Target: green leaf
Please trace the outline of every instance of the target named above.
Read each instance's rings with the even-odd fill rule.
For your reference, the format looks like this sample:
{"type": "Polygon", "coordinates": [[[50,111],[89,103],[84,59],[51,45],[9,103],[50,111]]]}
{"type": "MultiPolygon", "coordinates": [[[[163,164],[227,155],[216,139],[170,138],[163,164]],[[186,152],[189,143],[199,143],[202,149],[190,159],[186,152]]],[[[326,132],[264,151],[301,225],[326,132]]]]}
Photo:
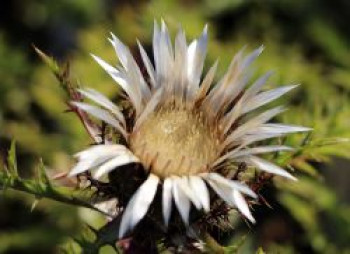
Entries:
{"type": "Polygon", "coordinates": [[[41,182],[38,182],[38,180],[24,179],[17,177],[15,178],[7,174],[3,172],[5,171],[0,171],[0,186],[4,189],[11,189],[27,193],[28,194],[34,195],[37,199],[46,198],[71,205],[85,207],[100,212],[105,215],[107,215],[95,207],[91,201],[95,191],[89,190],[79,190],[70,187],[56,186],[49,184],[49,181],[46,176],[41,175],[41,182]]]}
{"type": "Polygon", "coordinates": [[[36,171],[38,184],[40,184],[42,186],[51,186],[51,183],[46,173],[46,169],[43,163],[42,159],[40,159],[40,161],[37,167],[36,166],[36,171]]]}
{"type": "Polygon", "coordinates": [[[227,252],[226,251],[225,248],[218,243],[208,232],[203,232],[202,236],[202,240],[205,242],[206,250],[210,253],[219,253],[223,254],[227,252]]]}
{"type": "Polygon", "coordinates": [[[7,168],[11,178],[17,178],[18,176],[17,162],[16,155],[16,143],[14,139],[11,143],[11,146],[8,154],[7,161],[8,168],[7,168]]]}
{"type": "Polygon", "coordinates": [[[239,253],[239,248],[242,247],[245,242],[247,238],[248,234],[244,235],[234,243],[236,244],[229,246],[225,248],[225,253],[239,253]]]}
{"type": "Polygon", "coordinates": [[[59,75],[60,71],[59,65],[57,63],[53,58],[49,56],[39,49],[37,47],[33,46],[34,49],[39,56],[43,61],[52,71],[55,75],[59,75]]]}
{"type": "Polygon", "coordinates": [[[265,254],[265,252],[262,247],[259,247],[257,251],[256,250],[256,254],[265,254]]]}
{"type": "Polygon", "coordinates": [[[293,166],[299,168],[297,169],[311,176],[316,177],[320,177],[318,172],[317,171],[311,164],[304,160],[296,160],[293,162],[293,166]]]}
{"type": "Polygon", "coordinates": [[[116,242],[118,241],[118,234],[115,232],[119,232],[120,216],[118,216],[98,230],[91,227],[91,226],[87,225],[80,235],[74,239],[75,241],[80,247],[83,251],[83,253],[97,253],[102,248],[106,246],[110,246],[114,249],[115,253],[119,253],[119,252],[116,246],[116,242]]]}
{"type": "Polygon", "coordinates": [[[64,64],[61,66],[51,57],[47,55],[39,49],[34,46],[33,47],[36,52],[43,61],[51,70],[59,82],[61,86],[71,99],[76,99],[77,95],[74,88],[73,87],[70,78],[70,70],[69,63],[64,64]]]}

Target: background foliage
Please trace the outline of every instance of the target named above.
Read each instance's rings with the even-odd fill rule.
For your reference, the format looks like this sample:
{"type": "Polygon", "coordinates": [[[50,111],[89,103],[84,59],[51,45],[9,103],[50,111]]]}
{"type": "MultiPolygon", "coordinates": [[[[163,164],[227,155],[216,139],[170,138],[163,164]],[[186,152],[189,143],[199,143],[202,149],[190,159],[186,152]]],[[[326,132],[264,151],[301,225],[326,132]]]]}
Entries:
{"type": "MultiPolygon", "coordinates": [[[[164,18],[174,35],[180,23],[190,38],[197,36],[205,24],[209,24],[210,40],[206,67],[210,66],[216,59],[220,58],[219,73],[223,73],[235,52],[246,44],[249,50],[263,44],[266,50],[255,64],[256,76],[274,68],[275,73],[268,86],[275,87],[282,84],[297,83],[302,85],[279,102],[289,105],[289,111],[281,116],[282,122],[298,124],[314,128],[312,136],[294,135],[283,142],[300,148],[290,161],[300,181],[296,183],[275,180],[275,187],[264,188],[263,194],[272,208],[265,205],[257,206],[254,214],[257,218],[258,224],[249,228],[241,219],[234,221],[234,230],[218,237],[223,244],[231,244],[244,239],[239,249],[240,253],[253,253],[260,245],[268,253],[350,253],[350,175],[349,170],[350,144],[346,142],[350,135],[350,30],[347,22],[350,11],[350,3],[346,0],[329,1],[325,0],[282,0],[257,1],[225,0],[220,1],[202,0],[179,1],[161,0],[148,1],[30,0],[25,1],[13,0],[0,3],[0,147],[4,156],[13,138],[17,139],[19,175],[25,178],[32,177],[40,156],[49,168],[48,176],[69,170],[73,162],[70,156],[91,142],[74,114],[65,113],[65,96],[54,77],[35,54],[31,46],[33,44],[63,62],[70,60],[73,78],[81,85],[95,88],[113,98],[119,91],[109,77],[94,63],[88,53],[92,52],[111,62],[117,62],[113,51],[106,39],[111,30],[136,52],[136,37],[150,49],[153,20],[164,18]]],[[[103,225],[103,220],[94,213],[82,208],[78,209],[52,201],[42,200],[31,210],[35,197],[9,190],[0,192],[0,253],[55,253],[60,251],[58,246],[64,244],[66,249],[77,248],[66,239],[80,236],[85,222],[97,227],[103,225]]],[[[113,253],[112,249],[105,248],[102,252],[113,253]]]]}

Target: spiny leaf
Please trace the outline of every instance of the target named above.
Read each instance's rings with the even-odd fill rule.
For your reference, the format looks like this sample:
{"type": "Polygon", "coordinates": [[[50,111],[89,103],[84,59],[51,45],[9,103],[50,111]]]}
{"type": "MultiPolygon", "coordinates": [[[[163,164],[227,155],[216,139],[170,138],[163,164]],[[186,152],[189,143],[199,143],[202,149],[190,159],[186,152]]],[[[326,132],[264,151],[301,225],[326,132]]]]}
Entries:
{"type": "Polygon", "coordinates": [[[317,171],[311,164],[304,160],[294,160],[293,162],[293,166],[298,168],[301,171],[311,176],[316,177],[320,177],[319,173],[317,171]]]}
{"type": "Polygon", "coordinates": [[[107,215],[103,212],[98,209],[91,203],[91,199],[94,192],[90,190],[77,190],[73,188],[66,187],[60,186],[54,186],[46,184],[38,184],[38,180],[22,179],[18,177],[14,178],[5,173],[0,171],[0,186],[4,189],[6,188],[21,191],[30,194],[35,195],[36,198],[46,198],[60,202],[65,203],[76,206],[86,207],[99,212],[105,215],[107,215]]]}
{"type": "Polygon", "coordinates": [[[77,243],[72,240],[69,240],[63,244],[59,246],[59,250],[58,253],[65,254],[80,253],[82,252],[81,249],[77,243]]]}
{"type": "Polygon", "coordinates": [[[34,49],[39,56],[43,61],[51,70],[59,82],[61,86],[65,91],[71,99],[76,100],[77,94],[71,84],[70,77],[70,73],[69,64],[68,62],[62,66],[59,65],[54,59],[43,52],[39,49],[37,47],[33,46],[34,49]]]}
{"type": "Polygon", "coordinates": [[[101,246],[100,246],[96,244],[95,243],[97,237],[96,234],[96,230],[91,227],[88,225],[86,225],[83,229],[79,236],[75,237],[74,240],[79,246],[82,250],[82,253],[98,253],[101,246]]]}
{"type": "Polygon", "coordinates": [[[0,174],[0,191],[1,189],[4,193],[9,187],[10,185],[11,187],[11,178],[6,174],[0,174]]]}
{"type": "Polygon", "coordinates": [[[243,235],[237,242],[236,241],[234,245],[229,246],[225,248],[225,253],[238,253],[239,249],[244,243],[246,241],[247,237],[248,234],[243,235]]]}
{"type": "Polygon", "coordinates": [[[303,140],[302,139],[301,146],[305,146],[309,144],[312,138],[312,134],[314,133],[310,132],[309,133],[308,132],[303,140]]]}
{"type": "Polygon", "coordinates": [[[214,253],[223,254],[225,253],[225,248],[218,243],[209,233],[205,232],[203,232],[201,237],[202,239],[205,243],[206,250],[210,253],[214,253]]]}
{"type": "Polygon", "coordinates": [[[46,169],[43,163],[42,159],[40,159],[40,161],[36,168],[37,180],[40,185],[45,186],[51,186],[51,182],[46,173],[46,169]]]}
{"type": "Polygon", "coordinates": [[[92,225],[86,224],[86,227],[91,231],[96,234],[98,231],[98,230],[91,226],[92,225]]]}
{"type": "Polygon", "coordinates": [[[256,250],[256,254],[265,254],[265,252],[262,247],[259,247],[257,251],[256,250]]]}
{"type": "Polygon", "coordinates": [[[112,246],[115,251],[115,253],[119,253],[116,244],[118,240],[118,234],[115,233],[119,230],[120,219],[120,215],[98,230],[87,225],[80,235],[80,236],[75,238],[74,240],[80,247],[84,253],[97,253],[102,247],[107,246],[112,246]]]}
{"type": "MultiPolygon", "coordinates": [[[[68,61],[60,66],[53,58],[48,56],[40,50],[34,46],[34,50],[35,50],[40,57],[50,68],[59,82],[60,86],[64,90],[68,97],[69,101],[81,101],[82,99],[81,94],[77,90],[77,82],[72,82],[70,75],[70,66],[68,61]]],[[[65,112],[75,112],[79,117],[88,132],[93,139],[97,142],[101,142],[101,139],[99,135],[100,131],[100,127],[96,124],[89,118],[87,114],[79,110],[74,107],[68,102],[69,109],[65,112]]]]}
{"type": "Polygon", "coordinates": [[[52,71],[56,76],[59,75],[60,71],[59,65],[57,63],[54,59],[46,54],[35,46],[33,44],[33,47],[36,52],[43,61],[52,71]]]}
{"type": "Polygon", "coordinates": [[[337,137],[333,138],[326,138],[316,141],[318,142],[313,142],[313,146],[317,147],[330,146],[337,145],[343,143],[348,143],[350,142],[350,138],[342,138],[337,137]]]}
{"type": "Polygon", "coordinates": [[[117,217],[108,223],[100,229],[98,231],[96,235],[97,236],[96,243],[96,244],[100,246],[107,245],[115,246],[116,241],[117,243],[118,238],[118,234],[115,233],[119,231],[119,228],[121,216],[119,216],[117,217]]]}
{"type": "Polygon", "coordinates": [[[8,155],[7,160],[8,172],[11,178],[17,178],[18,176],[17,162],[16,155],[16,143],[14,140],[11,142],[11,146],[8,155]]]}

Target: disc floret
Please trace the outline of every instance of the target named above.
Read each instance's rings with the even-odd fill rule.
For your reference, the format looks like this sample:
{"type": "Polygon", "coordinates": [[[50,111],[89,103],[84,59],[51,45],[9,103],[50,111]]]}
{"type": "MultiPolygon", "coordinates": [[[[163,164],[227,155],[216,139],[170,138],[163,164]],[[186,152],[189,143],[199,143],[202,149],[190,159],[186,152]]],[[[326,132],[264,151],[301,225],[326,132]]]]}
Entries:
{"type": "Polygon", "coordinates": [[[219,140],[218,131],[215,126],[211,125],[202,112],[188,109],[180,109],[173,107],[164,107],[151,114],[142,124],[138,129],[134,131],[130,139],[131,149],[139,158],[146,168],[163,179],[169,176],[175,175],[179,176],[190,175],[195,175],[201,173],[208,172],[210,166],[218,156],[219,140]]]}

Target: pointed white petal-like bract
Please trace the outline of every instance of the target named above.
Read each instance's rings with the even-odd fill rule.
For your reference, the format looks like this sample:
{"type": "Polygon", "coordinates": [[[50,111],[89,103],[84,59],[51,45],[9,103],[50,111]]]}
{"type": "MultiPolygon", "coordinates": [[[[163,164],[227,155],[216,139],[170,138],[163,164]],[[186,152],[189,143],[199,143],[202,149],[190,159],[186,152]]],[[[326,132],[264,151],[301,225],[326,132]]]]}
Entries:
{"type": "Polygon", "coordinates": [[[263,47],[260,47],[242,59],[243,49],[235,56],[228,71],[223,80],[220,91],[219,97],[213,98],[212,107],[213,105],[213,113],[216,115],[225,106],[229,104],[241,93],[243,89],[247,84],[251,73],[247,72],[246,70],[256,58],[260,55],[263,50],[263,47]]]}
{"type": "Polygon", "coordinates": [[[199,199],[197,194],[193,192],[193,191],[190,187],[189,181],[187,177],[185,176],[177,178],[175,180],[183,192],[188,198],[195,206],[197,209],[201,209],[201,203],[199,199]]]}
{"type": "Polygon", "coordinates": [[[155,70],[145,50],[139,41],[137,41],[137,42],[142,59],[145,66],[150,79],[150,83],[153,89],[155,89],[157,86],[156,75],[155,70]]]}
{"type": "Polygon", "coordinates": [[[273,73],[273,71],[269,71],[263,75],[256,80],[245,92],[243,96],[246,99],[251,98],[251,97],[256,95],[261,89],[262,88],[273,73]]]}
{"type": "Polygon", "coordinates": [[[137,89],[129,83],[127,78],[125,74],[111,66],[104,61],[98,57],[94,55],[92,55],[92,56],[101,67],[112,77],[114,81],[118,83],[120,86],[126,93],[129,97],[131,102],[133,105],[135,109],[135,111],[140,112],[141,108],[141,95],[138,89],[137,89]]]}
{"type": "Polygon", "coordinates": [[[282,151],[289,151],[293,150],[293,148],[285,146],[263,146],[251,148],[242,149],[243,145],[231,151],[218,158],[213,164],[213,166],[215,166],[221,163],[226,160],[230,160],[241,157],[249,155],[253,155],[258,154],[275,152],[282,151]]]}
{"type": "Polygon", "coordinates": [[[109,145],[104,144],[102,145],[96,145],[92,146],[87,149],[75,154],[74,157],[78,158],[79,160],[92,159],[99,158],[97,157],[104,156],[109,154],[113,155],[118,154],[121,152],[125,152],[123,151],[128,150],[125,146],[117,144],[109,145]]]}
{"type": "Polygon", "coordinates": [[[105,71],[111,75],[112,74],[118,75],[120,73],[119,70],[118,70],[103,60],[99,57],[93,54],[91,54],[91,55],[94,59],[105,71]]]}
{"type": "Polygon", "coordinates": [[[233,207],[235,206],[235,204],[233,198],[233,189],[226,185],[222,185],[219,183],[215,181],[208,178],[206,178],[206,181],[220,198],[224,200],[227,204],[233,207]]]}
{"type": "Polygon", "coordinates": [[[247,100],[251,99],[252,95],[253,96],[260,91],[261,87],[266,83],[267,79],[271,76],[273,72],[268,72],[255,81],[253,85],[248,88],[230,111],[226,113],[221,121],[223,126],[224,126],[224,133],[226,133],[235,121],[237,119],[242,115],[243,115],[243,109],[247,100]]]}
{"type": "Polygon", "coordinates": [[[132,154],[130,155],[134,156],[125,146],[119,145],[96,145],[76,154],[75,157],[79,160],[75,167],[70,171],[69,176],[73,176],[83,172],[101,165],[112,158],[127,154],[132,154]]]}
{"type": "Polygon", "coordinates": [[[110,41],[113,46],[120,61],[126,72],[125,73],[129,80],[129,82],[134,88],[137,92],[141,94],[141,98],[145,100],[147,100],[150,96],[150,90],[146,83],[140,70],[135,60],[128,47],[123,44],[113,33],[111,33],[112,39],[110,39],[110,41]]]}
{"type": "Polygon", "coordinates": [[[227,186],[231,188],[231,189],[235,189],[241,192],[254,198],[257,198],[257,196],[247,185],[237,181],[230,180],[224,177],[217,173],[212,172],[210,173],[204,173],[203,175],[204,179],[208,179],[217,183],[220,185],[227,186]]]}
{"type": "Polygon", "coordinates": [[[241,74],[239,67],[242,60],[243,49],[236,54],[231,62],[227,72],[224,76],[216,85],[210,92],[203,102],[202,108],[209,114],[209,117],[215,118],[220,110],[222,105],[226,103],[225,98],[231,97],[232,100],[231,93],[229,97],[226,89],[230,86],[235,86],[241,74]]]}
{"type": "Polygon", "coordinates": [[[110,160],[99,167],[96,171],[94,175],[94,178],[98,179],[103,175],[108,173],[116,168],[127,164],[139,162],[139,159],[131,153],[124,153],[110,160]]]}
{"type": "Polygon", "coordinates": [[[174,79],[175,77],[174,84],[174,94],[176,99],[182,103],[183,99],[186,94],[187,88],[187,75],[186,71],[187,67],[187,44],[184,32],[182,29],[179,29],[175,39],[175,48],[174,71],[174,79]]]}
{"type": "Polygon", "coordinates": [[[103,107],[104,107],[109,110],[116,116],[117,120],[121,122],[123,125],[124,126],[126,125],[124,116],[118,106],[109,100],[107,97],[93,89],[89,88],[85,89],[78,89],[79,92],[86,97],[92,100],[96,103],[103,107]]]}
{"type": "Polygon", "coordinates": [[[242,70],[248,68],[259,55],[263,52],[264,48],[263,44],[262,46],[261,46],[253,51],[253,52],[248,55],[243,59],[243,64],[242,62],[241,68],[242,70]]]}
{"type": "MultiPolygon", "coordinates": [[[[284,134],[302,132],[306,132],[312,130],[311,128],[299,126],[292,125],[278,124],[270,123],[266,123],[268,124],[263,124],[257,127],[254,131],[254,133],[263,135],[266,134],[284,134]]],[[[250,131],[249,134],[251,134],[250,131]]]]}
{"type": "MultiPolygon", "coordinates": [[[[151,95],[151,94],[150,90],[143,77],[139,68],[134,59],[131,60],[133,61],[128,61],[128,69],[125,73],[126,81],[127,79],[128,83],[133,85],[135,90],[139,95],[140,93],[141,103],[142,107],[149,99],[151,95]]],[[[138,111],[138,115],[142,112],[140,111],[139,113],[138,111]]]]}
{"type": "Polygon", "coordinates": [[[270,134],[259,134],[258,132],[254,131],[250,131],[250,132],[238,139],[238,142],[247,146],[255,142],[266,140],[283,136],[284,135],[280,133],[270,134]]]}
{"type": "Polygon", "coordinates": [[[236,152],[230,156],[230,159],[232,159],[244,156],[251,155],[267,153],[282,151],[292,151],[293,149],[293,148],[286,146],[270,145],[272,146],[264,146],[249,148],[243,149],[239,151],[236,152]]]}
{"type": "Polygon", "coordinates": [[[172,178],[166,178],[164,181],[163,185],[162,200],[162,209],[164,221],[166,226],[168,225],[171,214],[172,204],[172,190],[173,182],[172,178]]]}
{"type": "Polygon", "coordinates": [[[110,33],[112,38],[109,40],[113,46],[115,50],[115,52],[120,62],[125,69],[127,69],[128,61],[130,61],[131,60],[128,47],[123,44],[113,33],[110,33]]]}
{"type": "Polygon", "coordinates": [[[249,70],[237,76],[235,80],[231,81],[231,82],[225,91],[221,99],[215,102],[215,103],[219,105],[219,111],[217,111],[217,114],[221,114],[221,112],[226,111],[227,106],[231,104],[243,91],[244,87],[247,85],[253,74],[253,73],[254,72],[249,70]]]}
{"type": "Polygon", "coordinates": [[[255,223],[255,220],[252,215],[250,211],[247,203],[243,196],[237,189],[233,189],[226,185],[220,184],[220,183],[216,181],[211,179],[206,179],[209,184],[218,195],[229,205],[233,207],[237,207],[239,211],[253,223],[255,223]]]}
{"type": "Polygon", "coordinates": [[[243,107],[242,114],[244,114],[264,105],[280,97],[286,93],[297,87],[297,85],[293,85],[291,86],[281,87],[276,89],[264,92],[261,93],[253,97],[245,102],[245,106],[243,107]]]}
{"type": "Polygon", "coordinates": [[[247,185],[240,182],[231,180],[224,177],[217,173],[212,172],[210,173],[206,173],[202,174],[202,177],[206,180],[210,180],[222,186],[226,186],[232,189],[233,190],[235,189],[253,198],[257,198],[257,196],[254,191],[251,190],[247,185]]]}
{"type": "Polygon", "coordinates": [[[156,92],[152,97],[137,120],[134,126],[134,131],[138,129],[138,128],[147,117],[154,111],[158,104],[161,98],[163,90],[161,89],[160,89],[156,91],[156,92]]]}
{"type": "Polygon", "coordinates": [[[250,164],[252,164],[261,170],[262,170],[269,173],[285,177],[292,180],[296,181],[297,179],[285,170],[278,166],[270,162],[258,157],[254,156],[248,156],[244,158],[241,159],[244,161],[250,164]]]}
{"type": "Polygon", "coordinates": [[[207,37],[208,39],[207,30],[207,26],[205,26],[202,35],[198,40],[194,40],[189,46],[187,52],[187,76],[189,89],[187,95],[187,102],[191,103],[194,97],[197,93],[199,86],[200,78],[202,73],[207,47],[207,37]]]}
{"type": "MultiPolygon", "coordinates": [[[[157,37],[157,45],[154,49],[155,62],[157,75],[158,77],[158,81],[162,86],[166,86],[168,81],[170,81],[171,74],[170,76],[170,74],[173,70],[173,66],[174,62],[173,57],[173,51],[168,30],[164,22],[165,21],[162,21],[161,28],[160,30],[154,32],[156,37],[157,37]]],[[[157,24],[155,22],[155,30],[156,28],[157,24]]]]}
{"type": "Polygon", "coordinates": [[[119,230],[119,238],[123,238],[127,231],[134,228],[134,227],[146,214],[153,200],[157,190],[159,179],[156,175],[150,174],[146,181],[143,183],[132,197],[125,209],[123,215],[120,225],[119,230]]]}
{"type": "Polygon", "coordinates": [[[227,146],[229,145],[248,132],[256,128],[260,125],[268,121],[278,114],[286,110],[282,107],[275,107],[275,108],[268,110],[253,118],[249,120],[245,123],[240,126],[236,129],[228,136],[224,142],[223,146],[227,146]]]}
{"type": "Polygon", "coordinates": [[[135,196],[135,200],[137,200],[137,201],[133,210],[133,214],[131,222],[131,227],[134,227],[144,216],[153,200],[156,193],[159,181],[159,177],[153,174],[150,174],[146,181],[139,187],[137,196],[135,196]],[[147,195],[144,194],[147,193],[147,195]]]}
{"type": "Polygon", "coordinates": [[[197,196],[197,197],[201,203],[201,205],[203,208],[205,212],[209,212],[210,208],[210,198],[208,189],[201,177],[197,176],[189,176],[189,180],[190,186],[193,191],[197,196]]]}
{"type": "Polygon", "coordinates": [[[289,133],[305,132],[313,130],[310,128],[299,126],[290,125],[278,124],[263,124],[247,132],[245,136],[243,136],[238,140],[243,144],[245,144],[245,146],[252,144],[252,143],[260,141],[283,136],[289,133]]]}
{"type": "Polygon", "coordinates": [[[141,92],[142,92],[142,98],[147,98],[150,96],[150,92],[149,88],[146,84],[139,68],[135,60],[128,47],[121,42],[112,32],[111,34],[112,38],[110,40],[111,43],[115,49],[117,56],[119,59],[126,72],[125,72],[133,82],[131,83],[135,88],[137,90],[141,92]]]}
{"type": "Polygon", "coordinates": [[[227,134],[230,129],[235,122],[241,115],[242,110],[244,102],[245,101],[241,98],[235,105],[221,120],[221,124],[224,128],[223,130],[224,134],[227,134]]]}
{"type": "Polygon", "coordinates": [[[114,155],[107,155],[105,156],[101,156],[95,159],[85,160],[79,161],[71,170],[68,175],[69,177],[74,176],[78,174],[82,173],[95,167],[98,166],[108,160],[114,157],[112,156],[114,155]]]}
{"type": "Polygon", "coordinates": [[[196,101],[204,99],[207,94],[214,79],[215,74],[217,69],[218,63],[218,61],[215,61],[214,65],[211,67],[203,80],[200,87],[199,88],[196,98],[196,101]]]}
{"type": "Polygon", "coordinates": [[[173,56],[173,49],[171,41],[169,32],[167,27],[164,21],[165,20],[161,20],[161,32],[163,37],[162,38],[162,42],[167,50],[170,56],[173,56]]]}
{"type": "Polygon", "coordinates": [[[207,25],[206,25],[201,36],[198,40],[195,40],[189,45],[187,53],[188,65],[187,74],[189,82],[194,84],[198,86],[199,82],[201,76],[205,58],[207,49],[208,33],[207,25]]]}
{"type": "Polygon", "coordinates": [[[239,191],[235,190],[233,191],[233,195],[236,206],[241,213],[248,219],[253,223],[255,223],[256,222],[250,211],[249,207],[245,199],[241,193],[239,191]]]}
{"type": "Polygon", "coordinates": [[[93,106],[92,105],[80,102],[72,101],[71,104],[80,109],[101,120],[109,124],[114,127],[122,134],[125,139],[128,139],[128,134],[125,129],[121,125],[119,121],[112,115],[107,111],[97,107],[93,106]]]}
{"type": "Polygon", "coordinates": [[[154,59],[155,69],[157,76],[157,84],[159,84],[159,79],[158,74],[160,71],[160,59],[161,57],[159,49],[160,47],[160,33],[158,25],[156,21],[154,21],[153,38],[153,44],[152,42],[153,50],[153,55],[154,59]]]}
{"type": "Polygon", "coordinates": [[[173,195],[175,203],[176,206],[179,212],[182,219],[186,226],[190,225],[189,224],[189,215],[191,204],[189,199],[185,193],[183,191],[179,185],[177,181],[176,182],[174,177],[173,186],[173,195]]]}

